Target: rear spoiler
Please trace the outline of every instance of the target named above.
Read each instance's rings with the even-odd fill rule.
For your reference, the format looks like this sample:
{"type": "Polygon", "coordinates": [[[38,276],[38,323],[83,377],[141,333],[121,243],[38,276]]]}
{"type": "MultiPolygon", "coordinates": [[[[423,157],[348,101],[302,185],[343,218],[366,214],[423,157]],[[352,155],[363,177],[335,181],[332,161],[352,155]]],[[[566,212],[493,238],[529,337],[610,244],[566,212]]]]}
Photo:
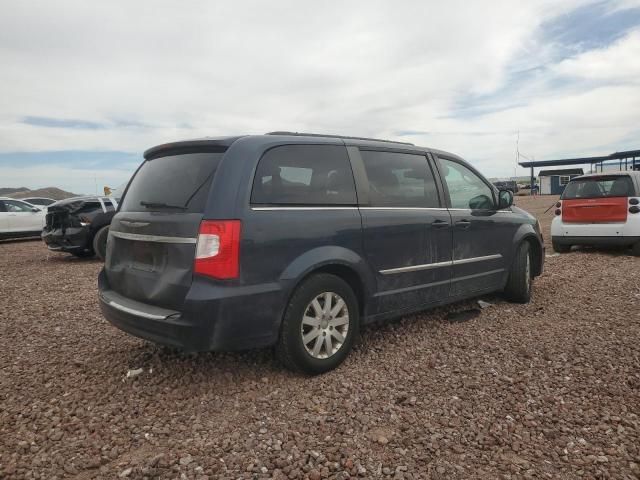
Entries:
{"type": "Polygon", "coordinates": [[[234,137],[220,137],[181,141],[162,144],[151,148],[145,151],[143,155],[146,160],[151,160],[156,158],[181,154],[209,152],[223,152],[235,142],[240,136],[234,137]]]}

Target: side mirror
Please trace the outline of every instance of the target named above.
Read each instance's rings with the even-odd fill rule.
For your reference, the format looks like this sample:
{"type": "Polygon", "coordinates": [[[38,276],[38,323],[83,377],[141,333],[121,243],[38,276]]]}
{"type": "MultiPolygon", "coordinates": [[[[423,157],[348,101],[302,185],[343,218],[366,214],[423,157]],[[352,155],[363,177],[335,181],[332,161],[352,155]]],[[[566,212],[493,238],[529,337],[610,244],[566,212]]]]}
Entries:
{"type": "Polygon", "coordinates": [[[494,207],[494,203],[493,199],[486,195],[482,194],[472,198],[469,201],[469,208],[473,210],[492,210],[494,207]]]}
{"type": "Polygon", "coordinates": [[[498,208],[501,209],[505,209],[511,207],[513,203],[513,193],[509,190],[503,190],[499,191],[499,197],[498,208]]]}
{"type": "Polygon", "coordinates": [[[40,210],[39,208],[35,207],[34,207],[30,210],[35,213],[35,212],[39,212],[40,210]]]}

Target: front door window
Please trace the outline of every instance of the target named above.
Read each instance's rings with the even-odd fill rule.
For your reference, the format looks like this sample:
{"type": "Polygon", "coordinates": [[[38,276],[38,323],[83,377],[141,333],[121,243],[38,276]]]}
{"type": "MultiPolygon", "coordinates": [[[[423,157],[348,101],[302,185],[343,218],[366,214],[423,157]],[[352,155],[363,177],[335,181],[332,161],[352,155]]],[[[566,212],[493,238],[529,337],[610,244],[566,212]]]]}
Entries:
{"type": "Polygon", "coordinates": [[[456,162],[445,159],[439,159],[443,170],[443,175],[447,184],[451,201],[451,208],[478,210],[480,209],[485,210],[495,209],[495,203],[492,189],[479,177],[472,171],[466,167],[456,162]]]}

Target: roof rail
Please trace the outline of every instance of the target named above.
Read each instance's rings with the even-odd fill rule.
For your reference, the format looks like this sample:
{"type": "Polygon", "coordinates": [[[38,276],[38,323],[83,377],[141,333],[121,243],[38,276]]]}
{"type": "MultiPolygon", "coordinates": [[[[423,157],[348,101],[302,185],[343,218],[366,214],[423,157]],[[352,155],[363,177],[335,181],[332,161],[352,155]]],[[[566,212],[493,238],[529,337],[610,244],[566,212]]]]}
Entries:
{"type": "Polygon", "coordinates": [[[275,131],[266,133],[266,135],[277,135],[300,136],[319,137],[336,138],[343,139],[360,140],[381,142],[408,145],[414,146],[414,144],[409,142],[396,141],[364,137],[346,136],[339,135],[321,134],[299,132],[279,131],[275,131]]]}

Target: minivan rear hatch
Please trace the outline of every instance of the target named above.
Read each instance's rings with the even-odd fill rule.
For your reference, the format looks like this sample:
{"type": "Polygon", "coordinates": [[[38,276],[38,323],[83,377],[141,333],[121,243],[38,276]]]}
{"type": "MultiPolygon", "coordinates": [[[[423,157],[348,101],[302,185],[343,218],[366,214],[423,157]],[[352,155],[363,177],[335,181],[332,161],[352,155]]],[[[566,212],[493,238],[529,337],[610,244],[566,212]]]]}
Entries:
{"type": "Polygon", "coordinates": [[[632,179],[627,175],[600,175],[574,179],[566,187],[561,199],[562,213],[562,222],[573,223],[625,223],[627,218],[628,197],[635,195],[632,179]]]}
{"type": "Polygon", "coordinates": [[[144,161],[128,185],[118,212],[111,223],[105,268],[105,272],[110,288],[125,297],[161,307],[179,310],[191,285],[197,236],[212,182],[219,164],[226,150],[226,146],[210,146],[196,150],[190,149],[185,151],[167,150],[165,156],[160,152],[144,161]]]}

